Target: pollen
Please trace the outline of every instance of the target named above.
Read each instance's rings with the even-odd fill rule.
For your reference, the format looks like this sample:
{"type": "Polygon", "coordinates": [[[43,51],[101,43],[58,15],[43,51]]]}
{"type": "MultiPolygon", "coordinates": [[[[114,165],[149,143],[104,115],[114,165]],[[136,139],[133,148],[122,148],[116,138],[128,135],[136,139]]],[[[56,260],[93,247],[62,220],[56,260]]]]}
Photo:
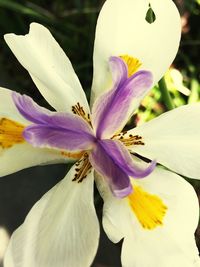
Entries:
{"type": "Polygon", "coordinates": [[[81,183],[87,176],[91,171],[91,165],[89,161],[89,157],[87,153],[84,153],[83,157],[75,164],[76,166],[75,172],[76,170],[76,172],[74,177],[72,181],[78,181],[76,182],[81,183]]]}
{"type": "Polygon", "coordinates": [[[80,104],[79,101],[76,105],[72,106],[72,112],[77,115],[81,117],[87,122],[91,125],[91,123],[90,114],[86,114],[86,113],[83,108],[80,104]]]}
{"type": "Polygon", "coordinates": [[[130,77],[137,72],[139,68],[140,68],[142,64],[139,60],[139,59],[132,57],[128,55],[124,55],[120,56],[121,60],[122,58],[123,60],[127,65],[128,69],[128,77],[130,77]]]}
{"type": "Polygon", "coordinates": [[[114,139],[118,139],[120,141],[127,147],[135,145],[145,145],[145,144],[142,137],[138,135],[127,134],[127,131],[123,132],[120,132],[122,133],[116,135],[111,138],[114,139]]]}
{"type": "Polygon", "coordinates": [[[25,127],[19,123],[15,121],[11,120],[7,118],[1,118],[0,121],[0,147],[4,149],[10,148],[11,147],[16,144],[19,144],[25,142],[25,140],[23,137],[23,131],[25,127]]]}
{"type": "Polygon", "coordinates": [[[133,193],[132,193],[128,196],[128,200],[132,210],[143,228],[148,230],[152,230],[159,226],[163,226],[164,217],[165,217],[167,210],[167,206],[163,203],[162,199],[157,196],[146,192],[139,186],[135,186],[133,189],[133,193]]]}

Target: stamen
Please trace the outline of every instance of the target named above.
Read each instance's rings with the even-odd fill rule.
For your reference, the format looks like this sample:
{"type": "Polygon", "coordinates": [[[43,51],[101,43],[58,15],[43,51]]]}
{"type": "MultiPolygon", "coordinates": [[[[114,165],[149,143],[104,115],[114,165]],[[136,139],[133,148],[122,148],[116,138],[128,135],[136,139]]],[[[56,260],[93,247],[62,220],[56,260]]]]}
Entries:
{"type": "Polygon", "coordinates": [[[12,147],[13,145],[25,142],[25,140],[23,137],[23,131],[25,127],[19,123],[6,118],[1,118],[0,121],[0,147],[4,149],[6,149],[12,147]]]}
{"type": "Polygon", "coordinates": [[[79,101],[76,105],[72,106],[72,112],[75,114],[80,116],[91,125],[91,123],[90,114],[86,114],[82,106],[81,107],[79,101]]]}
{"type": "Polygon", "coordinates": [[[128,70],[128,77],[130,77],[135,73],[136,73],[141,66],[142,64],[139,60],[139,59],[132,57],[128,55],[121,55],[120,58],[124,60],[123,61],[127,64],[128,70]]]}
{"type": "Polygon", "coordinates": [[[129,203],[133,211],[140,223],[143,228],[149,230],[155,229],[157,226],[161,226],[163,225],[163,221],[167,211],[167,207],[159,197],[155,195],[145,192],[141,187],[137,186],[136,186],[134,187],[133,188],[133,193],[128,196],[129,203]]]}
{"type": "Polygon", "coordinates": [[[83,156],[85,152],[74,153],[65,151],[61,151],[61,155],[65,157],[75,159],[79,159],[83,156]]]}
{"type": "Polygon", "coordinates": [[[91,165],[89,161],[89,158],[87,153],[84,153],[83,157],[75,164],[77,168],[75,169],[76,171],[76,173],[73,180],[71,181],[78,181],[76,182],[81,183],[87,176],[91,171],[91,165]]]}
{"type": "Polygon", "coordinates": [[[145,145],[145,143],[143,141],[141,136],[137,135],[133,136],[135,135],[129,134],[127,137],[127,131],[126,131],[124,132],[123,132],[117,135],[113,136],[112,140],[113,139],[116,138],[122,142],[125,146],[141,145],[145,145]]]}

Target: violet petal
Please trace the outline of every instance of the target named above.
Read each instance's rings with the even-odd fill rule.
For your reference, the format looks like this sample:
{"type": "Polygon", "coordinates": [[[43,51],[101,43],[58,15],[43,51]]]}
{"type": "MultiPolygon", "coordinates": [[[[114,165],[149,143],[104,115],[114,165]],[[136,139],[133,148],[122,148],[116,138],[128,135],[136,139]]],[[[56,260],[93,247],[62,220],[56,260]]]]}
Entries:
{"type": "Polygon", "coordinates": [[[26,95],[22,95],[18,93],[14,92],[12,94],[12,98],[15,105],[18,110],[23,117],[29,121],[35,123],[40,123],[44,122],[47,117],[51,114],[54,113],[40,106],[35,102],[34,102],[32,98],[26,95]]]}
{"type": "Polygon", "coordinates": [[[149,165],[148,167],[143,169],[139,168],[137,164],[133,164],[135,163],[126,147],[119,141],[117,140],[101,140],[99,142],[102,148],[105,152],[115,163],[121,169],[128,175],[136,179],[141,178],[143,178],[149,175],[154,169],[156,165],[156,161],[152,161],[149,165]]]}
{"type": "Polygon", "coordinates": [[[26,141],[37,147],[51,147],[60,149],[64,149],[72,151],[78,151],[91,148],[95,139],[91,128],[87,122],[77,115],[72,114],[68,113],[56,112],[52,112],[46,109],[41,107],[34,102],[31,98],[25,95],[21,95],[13,92],[13,99],[16,106],[20,113],[28,120],[35,124],[29,126],[24,129],[23,135],[26,141]]]}
{"type": "Polygon", "coordinates": [[[115,133],[122,129],[135,109],[139,106],[140,102],[144,96],[150,88],[152,84],[152,74],[147,71],[140,71],[135,74],[129,78],[127,78],[127,71],[126,66],[122,59],[115,57],[111,58],[112,65],[112,69],[114,72],[114,85],[113,89],[105,93],[97,99],[93,106],[92,113],[92,123],[96,132],[96,136],[100,139],[104,139],[112,137],[115,133]],[[118,69],[118,72],[115,70],[118,69]],[[118,73],[118,76],[115,75],[118,73]]]}
{"type": "Polygon", "coordinates": [[[131,193],[132,191],[132,187],[131,185],[129,176],[119,167],[110,155],[106,153],[102,144],[100,140],[99,142],[97,142],[96,146],[89,155],[89,159],[92,165],[96,171],[106,179],[109,185],[111,190],[116,197],[121,198],[125,197],[131,193]]]}

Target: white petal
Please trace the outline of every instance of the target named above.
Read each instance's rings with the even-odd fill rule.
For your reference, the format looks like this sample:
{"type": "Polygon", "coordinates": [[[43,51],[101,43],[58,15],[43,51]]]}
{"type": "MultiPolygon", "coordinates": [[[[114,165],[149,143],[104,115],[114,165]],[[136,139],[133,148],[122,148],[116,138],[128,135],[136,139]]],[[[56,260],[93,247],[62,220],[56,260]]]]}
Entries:
{"type": "Polygon", "coordinates": [[[0,177],[13,173],[26,168],[39,165],[43,165],[55,163],[61,163],[68,162],[71,160],[68,158],[66,158],[62,156],[62,152],[60,151],[48,149],[38,148],[33,147],[29,144],[25,142],[25,143],[14,145],[13,147],[6,149],[5,150],[0,148],[0,177]]]}
{"type": "Polygon", "coordinates": [[[128,132],[128,134],[138,135],[142,136],[145,146],[138,145],[132,146],[132,151],[133,151],[143,156],[152,159],[156,159],[160,163],[172,170],[188,177],[200,179],[200,130],[200,125],[198,121],[200,117],[200,104],[185,105],[165,113],[158,117],[128,132]]]}
{"type": "Polygon", "coordinates": [[[100,13],[97,24],[94,52],[94,74],[92,90],[92,103],[96,98],[97,96],[107,89],[109,89],[111,76],[108,66],[108,60],[110,56],[118,56],[128,54],[128,55],[139,59],[142,63],[142,69],[148,70],[153,73],[155,83],[162,77],[172,62],[177,52],[181,33],[181,29],[180,16],[174,3],[170,0],[165,0],[161,1],[155,0],[107,0],[104,5],[100,13]],[[156,21],[150,25],[145,19],[149,6],[149,1],[156,15],[156,21]]]}
{"type": "Polygon", "coordinates": [[[99,226],[93,202],[93,171],[82,183],[72,182],[76,167],[74,166],[63,180],[46,194],[37,202],[28,215],[23,225],[16,230],[13,235],[6,254],[3,267],[90,267],[96,252],[98,244],[99,232],[99,226]]]}
{"type": "Polygon", "coordinates": [[[43,26],[34,22],[30,26],[30,32],[24,36],[18,36],[14,34],[5,34],[5,40],[12,51],[24,68],[26,68],[41,93],[48,102],[58,111],[66,111],[71,112],[72,106],[79,102],[84,108],[87,113],[89,110],[87,100],[80,83],[67,56],[66,55],[47,29],[43,26]]]}
{"type": "Polygon", "coordinates": [[[104,212],[103,221],[104,229],[111,240],[117,243],[122,237],[124,240],[122,250],[122,267],[167,267],[171,266],[176,267],[195,267],[199,262],[198,252],[194,238],[194,232],[198,223],[199,210],[197,197],[192,186],[179,176],[173,173],[157,168],[154,172],[145,179],[139,181],[139,184],[146,192],[158,195],[168,207],[168,209],[163,226],[159,226],[153,230],[147,230],[143,229],[131,209],[126,199],[121,200],[114,198],[105,185],[102,185],[102,182],[98,181],[99,188],[104,200],[104,212]]]}
{"type": "MultiPolygon", "coordinates": [[[[33,147],[29,144],[24,141],[23,143],[15,144],[12,147],[3,149],[0,144],[0,177],[7,175],[25,168],[42,164],[48,164],[53,162],[57,163],[58,162],[65,162],[70,159],[64,156],[63,156],[61,151],[55,150],[36,148],[33,147]]],[[[12,99],[11,95],[12,91],[4,88],[0,88],[0,120],[3,118],[9,119],[16,122],[20,123],[21,125],[26,126],[30,124],[27,120],[22,117],[16,108],[12,99]]]]}

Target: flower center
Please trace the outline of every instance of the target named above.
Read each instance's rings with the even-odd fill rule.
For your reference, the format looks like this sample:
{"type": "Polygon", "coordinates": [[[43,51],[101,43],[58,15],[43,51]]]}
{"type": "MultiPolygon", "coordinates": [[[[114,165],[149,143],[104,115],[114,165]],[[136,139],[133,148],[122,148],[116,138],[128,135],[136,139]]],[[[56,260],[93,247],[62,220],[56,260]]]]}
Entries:
{"type": "Polygon", "coordinates": [[[161,199],[157,196],[146,192],[139,186],[134,186],[133,191],[133,193],[132,193],[127,197],[132,210],[136,216],[139,221],[141,225],[144,229],[151,230],[157,227],[157,226],[161,226],[163,225],[163,221],[166,214],[167,208],[166,206],[161,199]]]}
{"type": "Polygon", "coordinates": [[[142,64],[139,60],[139,59],[132,57],[128,55],[121,55],[120,58],[124,60],[123,61],[126,63],[128,70],[128,77],[130,77],[135,73],[136,73],[141,66],[142,64]]]}
{"type": "Polygon", "coordinates": [[[1,118],[0,121],[0,147],[4,149],[12,147],[13,145],[25,142],[25,140],[23,136],[23,131],[25,127],[19,123],[15,121],[11,120],[7,118],[1,118]]]}

